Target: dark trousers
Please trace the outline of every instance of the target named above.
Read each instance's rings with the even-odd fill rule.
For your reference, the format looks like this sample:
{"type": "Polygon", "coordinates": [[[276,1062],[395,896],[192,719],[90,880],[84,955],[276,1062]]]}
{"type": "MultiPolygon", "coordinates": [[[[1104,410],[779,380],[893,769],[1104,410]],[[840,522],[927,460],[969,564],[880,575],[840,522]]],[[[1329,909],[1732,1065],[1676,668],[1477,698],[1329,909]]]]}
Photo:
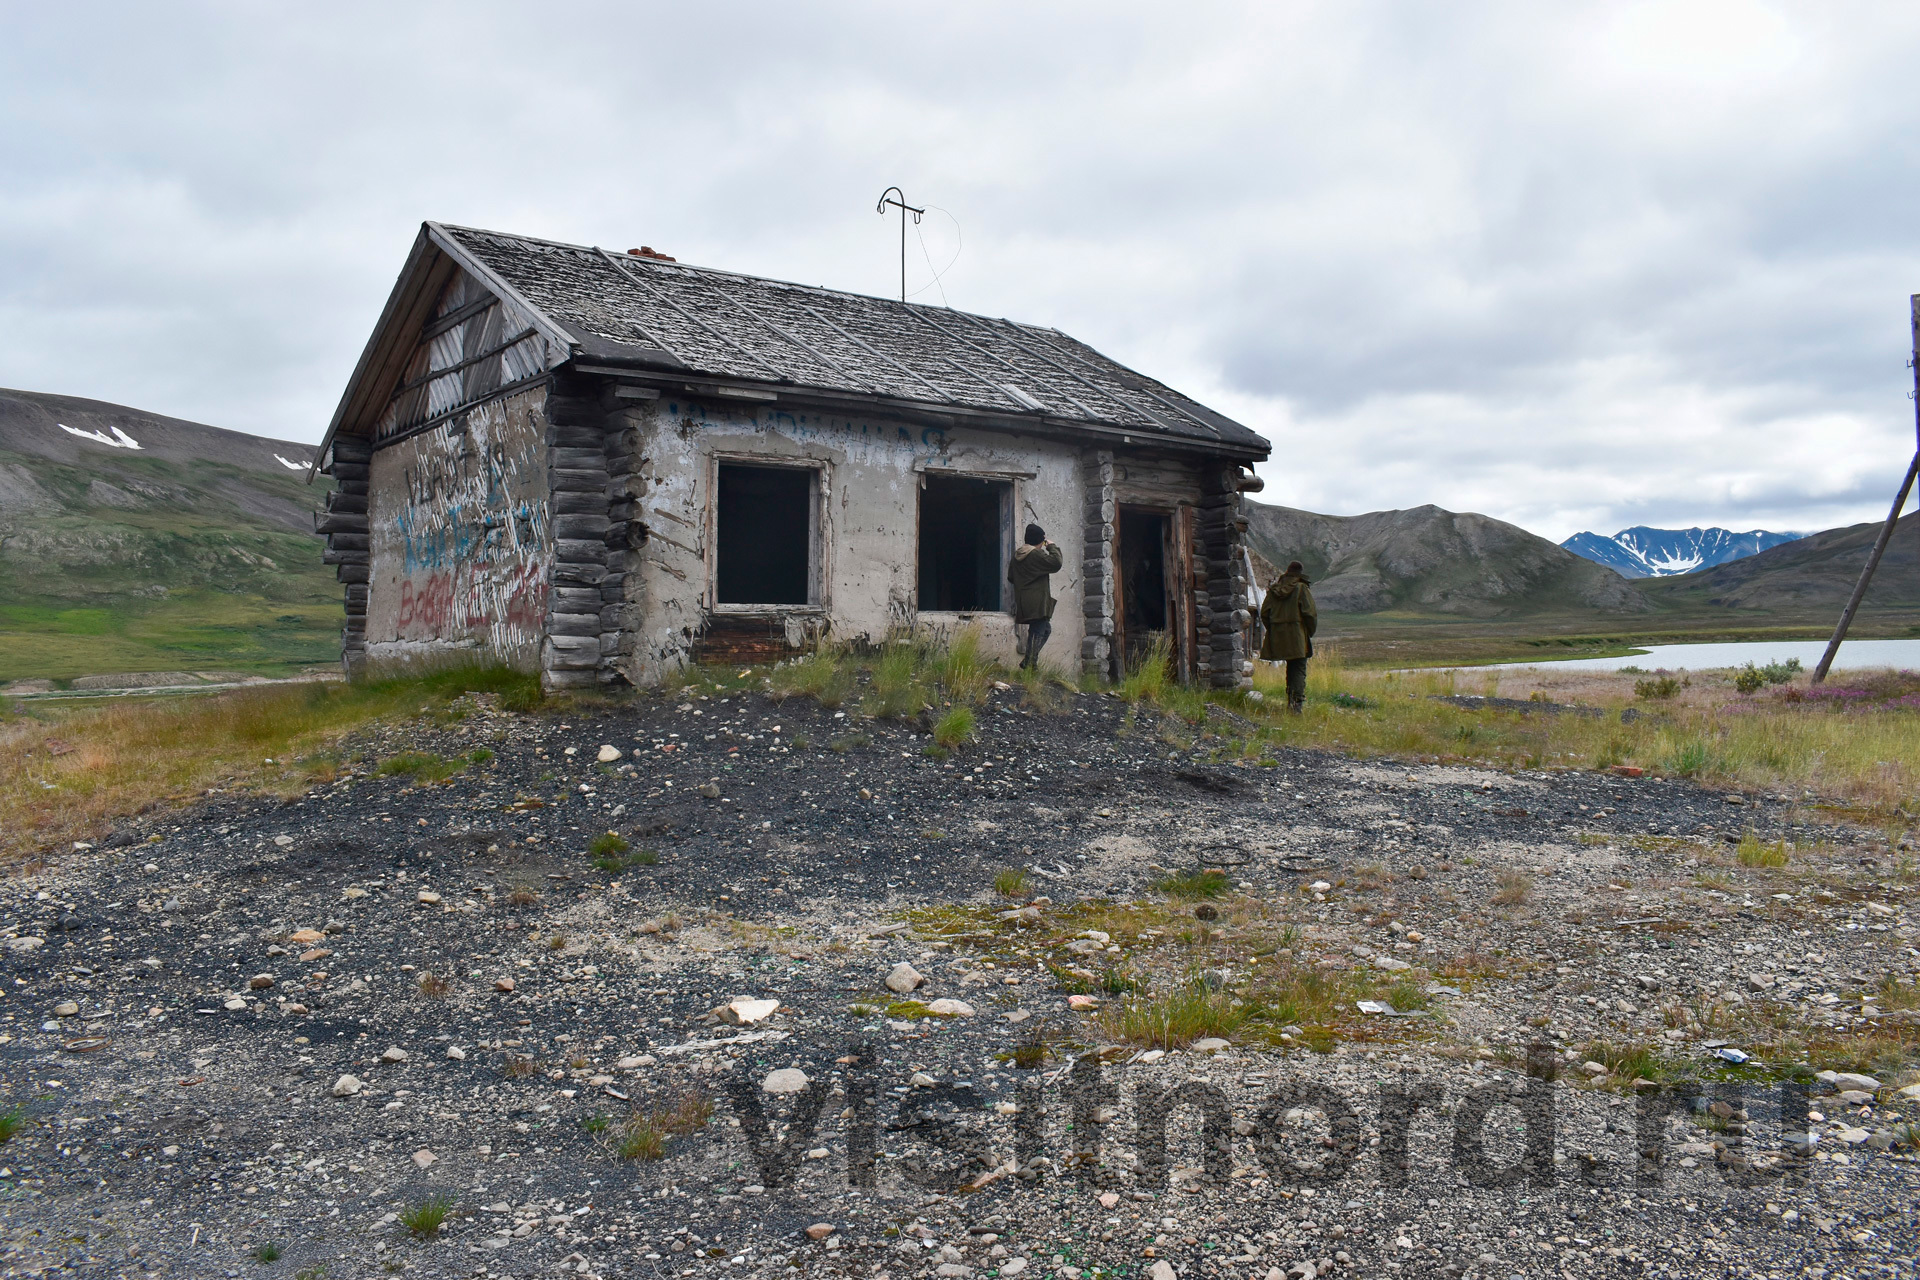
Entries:
{"type": "Polygon", "coordinates": [[[1304,658],[1285,660],[1285,679],[1288,702],[1291,707],[1297,709],[1303,706],[1306,694],[1307,670],[1308,660],[1304,658]]]}
{"type": "Polygon", "coordinates": [[[1027,633],[1026,644],[1023,651],[1021,666],[1037,668],[1040,651],[1050,637],[1051,631],[1051,620],[1041,619],[1027,623],[1027,633]]]}

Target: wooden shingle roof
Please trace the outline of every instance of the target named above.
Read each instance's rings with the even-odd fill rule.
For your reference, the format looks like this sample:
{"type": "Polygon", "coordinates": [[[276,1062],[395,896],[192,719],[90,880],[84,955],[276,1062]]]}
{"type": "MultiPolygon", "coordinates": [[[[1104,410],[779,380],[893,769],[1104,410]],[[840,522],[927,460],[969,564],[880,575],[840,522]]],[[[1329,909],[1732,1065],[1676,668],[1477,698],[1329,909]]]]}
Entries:
{"type": "MultiPolygon", "coordinates": [[[[1126,432],[1244,457],[1265,455],[1271,446],[1252,430],[1056,330],[936,307],[783,282],[648,257],[485,230],[428,222],[381,324],[394,320],[410,274],[434,248],[529,313],[548,347],[581,363],[690,375],[1021,419],[1126,432]]],[[[381,379],[377,331],[354,379],[381,379]]],[[[348,426],[357,394],[351,386],[332,429],[348,426]]],[[[393,392],[391,387],[362,386],[364,406],[393,392]]]]}

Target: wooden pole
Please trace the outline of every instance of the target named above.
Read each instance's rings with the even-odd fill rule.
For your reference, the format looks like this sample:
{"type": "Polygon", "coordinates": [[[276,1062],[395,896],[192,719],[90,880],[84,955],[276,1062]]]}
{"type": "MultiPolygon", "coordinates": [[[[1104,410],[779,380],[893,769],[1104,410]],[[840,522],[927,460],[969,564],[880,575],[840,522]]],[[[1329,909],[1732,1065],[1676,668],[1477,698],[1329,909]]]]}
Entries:
{"type": "Polygon", "coordinates": [[[1892,507],[1830,641],[1811,677],[1811,684],[1818,685],[1825,679],[1866,592],[1879,562],[1894,533],[1901,512],[1920,472],[1920,294],[1910,296],[1913,342],[1913,356],[1910,363],[1915,375],[1916,451],[1892,507]]]}

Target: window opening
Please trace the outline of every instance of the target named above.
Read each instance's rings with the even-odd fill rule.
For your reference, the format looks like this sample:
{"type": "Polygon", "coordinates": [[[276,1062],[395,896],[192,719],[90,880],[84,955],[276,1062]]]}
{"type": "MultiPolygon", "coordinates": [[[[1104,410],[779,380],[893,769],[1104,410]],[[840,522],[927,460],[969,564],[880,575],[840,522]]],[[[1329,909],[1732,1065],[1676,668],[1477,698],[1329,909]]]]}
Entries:
{"type": "Polygon", "coordinates": [[[815,473],[810,469],[722,464],[718,471],[716,578],[717,603],[741,605],[806,605],[810,603],[810,530],[815,473]]]}
{"type": "Polygon", "coordinates": [[[1010,549],[1011,482],[963,477],[927,475],[921,488],[918,567],[918,608],[935,611],[1002,611],[1004,581],[1010,549]]]}

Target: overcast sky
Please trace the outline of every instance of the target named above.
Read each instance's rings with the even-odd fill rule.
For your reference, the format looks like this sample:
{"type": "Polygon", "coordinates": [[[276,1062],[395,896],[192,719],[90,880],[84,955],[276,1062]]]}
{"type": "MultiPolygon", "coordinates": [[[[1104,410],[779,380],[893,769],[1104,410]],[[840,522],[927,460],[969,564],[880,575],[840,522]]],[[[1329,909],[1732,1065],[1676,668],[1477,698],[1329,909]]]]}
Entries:
{"type": "Polygon", "coordinates": [[[898,290],[897,226],[873,211],[887,184],[936,209],[909,244],[908,287],[919,299],[1058,327],[1248,423],[1275,443],[1263,499],[1340,515],[1429,503],[1501,517],[1553,538],[1640,524],[1807,529],[1881,517],[1914,444],[1907,296],[1920,288],[1920,6],[1846,3],[1180,4],[488,4],[37,4],[0,0],[0,385],[81,395],[286,439],[317,441],[421,221],[429,218],[622,249],[647,244],[695,263],[879,294],[898,290]]]}

